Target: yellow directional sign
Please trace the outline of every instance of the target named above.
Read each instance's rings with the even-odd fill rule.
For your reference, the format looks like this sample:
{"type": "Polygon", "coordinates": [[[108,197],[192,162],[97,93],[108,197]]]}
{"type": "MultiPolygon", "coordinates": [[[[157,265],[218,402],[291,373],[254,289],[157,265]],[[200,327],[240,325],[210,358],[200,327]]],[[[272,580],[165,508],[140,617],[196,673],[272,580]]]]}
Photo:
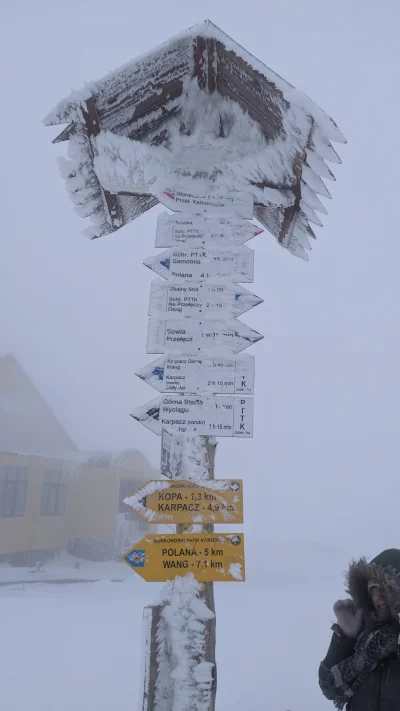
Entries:
{"type": "Polygon", "coordinates": [[[191,481],[177,480],[157,480],[149,482],[133,495],[123,501],[150,523],[156,524],[167,523],[183,524],[188,523],[210,524],[229,523],[235,524],[243,523],[243,489],[242,480],[216,480],[204,483],[200,486],[195,484],[191,481]]]}
{"type": "Polygon", "coordinates": [[[232,582],[244,581],[245,577],[244,542],[243,534],[187,533],[183,534],[150,534],[144,538],[121,558],[137,573],[148,582],[163,582],[191,572],[199,582],[230,581],[232,582]]]}

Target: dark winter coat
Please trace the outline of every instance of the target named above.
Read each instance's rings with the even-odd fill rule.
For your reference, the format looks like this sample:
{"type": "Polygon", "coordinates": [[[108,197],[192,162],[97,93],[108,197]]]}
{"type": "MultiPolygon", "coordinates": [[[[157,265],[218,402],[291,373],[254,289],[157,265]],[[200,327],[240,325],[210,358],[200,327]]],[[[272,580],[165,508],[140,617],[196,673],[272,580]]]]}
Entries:
{"type": "MultiPolygon", "coordinates": [[[[366,622],[372,613],[370,597],[368,591],[368,581],[373,580],[384,587],[386,591],[394,625],[398,624],[400,609],[400,550],[392,549],[383,552],[369,563],[364,559],[352,562],[347,575],[347,588],[357,608],[363,608],[366,622]]],[[[369,674],[361,686],[354,694],[347,706],[352,711],[400,711],[400,663],[399,652],[391,655],[379,663],[369,674]]],[[[327,682],[332,667],[348,658],[353,654],[356,641],[346,636],[340,629],[338,625],[333,625],[333,635],[328,652],[319,669],[319,680],[321,689],[326,697],[340,705],[334,689],[327,682]]]]}

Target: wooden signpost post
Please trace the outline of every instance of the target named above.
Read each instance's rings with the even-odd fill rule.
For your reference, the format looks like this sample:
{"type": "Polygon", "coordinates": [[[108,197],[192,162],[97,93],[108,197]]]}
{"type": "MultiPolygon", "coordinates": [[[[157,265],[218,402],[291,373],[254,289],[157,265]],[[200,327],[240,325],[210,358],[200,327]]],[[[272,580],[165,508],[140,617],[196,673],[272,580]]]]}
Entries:
{"type": "MultiPolygon", "coordinates": [[[[172,479],[168,482],[152,482],[124,501],[150,522],[177,524],[176,535],[148,535],[123,556],[123,560],[146,581],[167,581],[178,575],[191,574],[203,587],[200,594],[213,616],[204,625],[204,661],[209,665],[205,683],[207,702],[205,708],[214,709],[216,687],[214,582],[242,582],[245,578],[244,537],[242,533],[227,534],[214,532],[214,525],[243,522],[242,481],[214,480],[215,436],[253,437],[254,356],[235,355],[259,340],[261,335],[238,321],[235,317],[263,301],[236,283],[253,280],[253,251],[239,244],[260,231],[242,218],[252,218],[252,201],[249,197],[209,195],[200,201],[202,214],[194,214],[198,204],[187,191],[186,212],[159,218],[156,243],[172,243],[179,234],[179,246],[143,262],[166,280],[153,281],[150,298],[147,352],[164,353],[163,357],[139,370],[137,375],[162,393],[157,399],[134,411],[131,416],[162,437],[161,471],[172,479]],[[223,214],[209,216],[205,203],[212,205],[212,212],[223,209],[223,214]],[[211,231],[220,237],[217,251],[210,236],[211,231]],[[192,246],[194,234],[199,235],[204,244],[192,246]]],[[[143,634],[148,643],[148,663],[143,672],[143,711],[159,711],[155,701],[165,669],[159,664],[160,607],[146,609],[143,634]]],[[[175,191],[164,201],[173,209],[178,209],[175,191]]]]}
{"type": "Polygon", "coordinates": [[[93,221],[86,234],[92,239],[113,233],[160,202],[172,212],[159,215],[155,246],[165,251],[144,261],[158,276],[151,285],[147,353],[162,356],[136,372],[139,377],[161,393],[157,399],[131,413],[134,418],[161,437],[161,473],[168,479],[161,488],[153,481],[126,501],[147,520],[177,525],[176,534],[148,535],[122,557],[145,580],[166,582],[157,605],[144,609],[140,711],[214,711],[216,687],[214,582],[245,580],[244,535],[214,532],[214,525],[243,522],[242,481],[214,480],[216,437],[253,437],[254,357],[238,354],[259,341],[263,336],[236,318],[262,301],[242,285],[253,282],[254,253],[245,243],[263,230],[251,222],[253,215],[289,252],[306,260],[315,235],[310,223],[322,224],[316,212],[327,212],[318,195],[331,197],[322,179],[334,179],[325,161],[341,163],[331,141],[346,142],[335,121],[208,20],[64,99],[45,118],[46,125],[68,124],[53,142],[70,141],[69,159],[60,166],[77,213],[93,221]]]}

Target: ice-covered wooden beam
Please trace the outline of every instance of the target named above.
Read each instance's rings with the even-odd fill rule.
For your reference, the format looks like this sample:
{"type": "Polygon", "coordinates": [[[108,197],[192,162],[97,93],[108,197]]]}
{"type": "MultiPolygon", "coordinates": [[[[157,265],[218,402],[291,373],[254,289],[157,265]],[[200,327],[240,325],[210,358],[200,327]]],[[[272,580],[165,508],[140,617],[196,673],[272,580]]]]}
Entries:
{"type": "Polygon", "coordinates": [[[218,65],[217,48],[217,44],[214,38],[207,38],[200,36],[194,38],[193,46],[194,54],[194,75],[197,79],[201,89],[213,92],[217,87],[217,71],[218,65]]]}
{"type": "Polygon", "coordinates": [[[335,180],[326,162],[341,163],[332,142],[346,142],[335,122],[308,98],[254,57],[208,20],[188,30],[160,46],[60,101],[45,119],[46,125],[69,123],[53,142],[69,141],[70,169],[64,165],[63,172],[67,177],[67,188],[79,214],[91,217],[94,226],[88,230],[89,236],[96,237],[116,230],[157,204],[161,179],[165,182],[163,189],[179,188],[183,173],[186,187],[191,178],[201,176],[201,180],[193,180],[193,191],[222,191],[243,190],[253,193],[256,217],[276,238],[280,244],[298,256],[305,257],[314,233],[310,223],[321,227],[322,221],[318,213],[326,214],[327,210],[321,199],[331,197],[324,180],[335,180]],[[189,162],[193,177],[178,164],[186,150],[207,130],[217,150],[210,152],[208,164],[200,150],[189,162]],[[87,122],[88,108],[96,113],[99,131],[87,122]],[[255,145],[246,145],[246,152],[239,152],[251,134],[255,145]],[[239,137],[237,128],[243,126],[239,137]]]}

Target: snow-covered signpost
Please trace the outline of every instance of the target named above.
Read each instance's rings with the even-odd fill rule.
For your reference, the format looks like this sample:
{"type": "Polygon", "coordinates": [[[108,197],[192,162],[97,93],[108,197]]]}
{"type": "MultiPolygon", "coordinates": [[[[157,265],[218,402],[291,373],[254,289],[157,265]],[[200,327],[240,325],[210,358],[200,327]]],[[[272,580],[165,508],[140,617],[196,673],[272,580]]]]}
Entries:
{"type": "Polygon", "coordinates": [[[167,581],[157,605],[145,609],[141,711],[209,711],[214,708],[216,687],[214,581],[244,581],[244,534],[214,533],[213,525],[242,521],[242,481],[214,480],[215,436],[253,437],[254,357],[240,353],[263,337],[237,318],[262,301],[244,286],[254,280],[253,252],[245,243],[263,230],[251,222],[253,215],[289,252],[306,260],[313,232],[309,222],[321,225],[317,212],[327,213],[319,196],[331,197],[322,179],[335,179],[324,161],[341,162],[330,141],[345,141],[334,121],[308,99],[207,20],[61,101],[45,120],[46,125],[68,123],[54,142],[69,141],[69,160],[59,160],[62,173],[77,213],[92,220],[87,236],[95,238],[114,232],[160,202],[173,212],[159,215],[155,246],[164,251],[144,261],[158,276],[151,286],[147,352],[162,356],[138,370],[136,374],[161,394],[131,415],[161,437],[161,472],[170,480],[164,491],[153,482],[126,501],[145,518],[177,524],[177,533],[147,536],[124,556],[127,563],[146,580],[167,581]]]}
{"type": "MultiPolygon", "coordinates": [[[[164,352],[164,357],[144,367],[137,375],[163,393],[160,397],[135,411],[132,416],[157,434],[168,434],[169,443],[175,454],[166,473],[176,483],[172,490],[158,493],[163,497],[151,518],[167,514],[169,522],[177,524],[177,535],[147,536],[125,555],[125,561],[146,580],[168,580],[175,574],[190,574],[205,585],[197,593],[211,614],[207,620],[197,619],[198,633],[196,641],[187,634],[184,645],[189,660],[185,688],[194,709],[213,709],[216,689],[214,582],[245,581],[244,534],[214,534],[214,524],[235,522],[236,506],[242,508],[242,484],[234,481],[230,506],[217,498],[217,491],[226,491],[226,481],[214,480],[215,436],[251,437],[253,433],[253,400],[248,394],[254,394],[254,357],[234,355],[260,339],[261,335],[249,329],[245,338],[234,317],[260,303],[260,299],[237,285],[237,281],[252,281],[254,270],[253,252],[247,247],[238,246],[238,212],[250,219],[253,215],[252,196],[199,196],[198,204],[189,189],[181,193],[187,201],[184,220],[189,224],[195,222],[202,235],[215,229],[221,234],[218,240],[207,240],[205,246],[191,246],[191,237],[180,234],[180,246],[143,262],[167,280],[153,282],[150,294],[148,352],[164,352]],[[212,221],[206,206],[211,203],[212,221]],[[171,310],[175,316],[173,322],[169,318],[171,310]]],[[[143,711],[157,710],[161,695],[160,680],[175,674],[169,657],[161,654],[157,633],[152,632],[153,624],[160,630],[165,611],[157,607],[148,610],[145,616],[145,656],[143,674],[143,711]],[[155,666],[153,692],[149,689],[151,673],[155,666]],[[148,630],[149,616],[153,621],[148,630]]],[[[182,215],[163,215],[159,217],[156,244],[167,220],[174,235],[182,225],[182,215]]],[[[150,502],[138,506],[138,493],[124,502],[138,511],[146,511],[150,502]]],[[[182,685],[180,678],[179,691],[172,680],[172,709],[176,708],[182,685]]],[[[173,630],[163,627],[172,650],[173,646],[173,630]]],[[[177,584],[170,584],[171,601],[175,599],[177,584]]],[[[193,581],[188,577],[187,586],[193,591],[193,581]]],[[[252,230],[249,226],[245,231],[248,236],[252,230]]],[[[253,226],[253,234],[261,230],[253,226]]],[[[180,590],[184,581],[178,580],[180,590]]]]}

